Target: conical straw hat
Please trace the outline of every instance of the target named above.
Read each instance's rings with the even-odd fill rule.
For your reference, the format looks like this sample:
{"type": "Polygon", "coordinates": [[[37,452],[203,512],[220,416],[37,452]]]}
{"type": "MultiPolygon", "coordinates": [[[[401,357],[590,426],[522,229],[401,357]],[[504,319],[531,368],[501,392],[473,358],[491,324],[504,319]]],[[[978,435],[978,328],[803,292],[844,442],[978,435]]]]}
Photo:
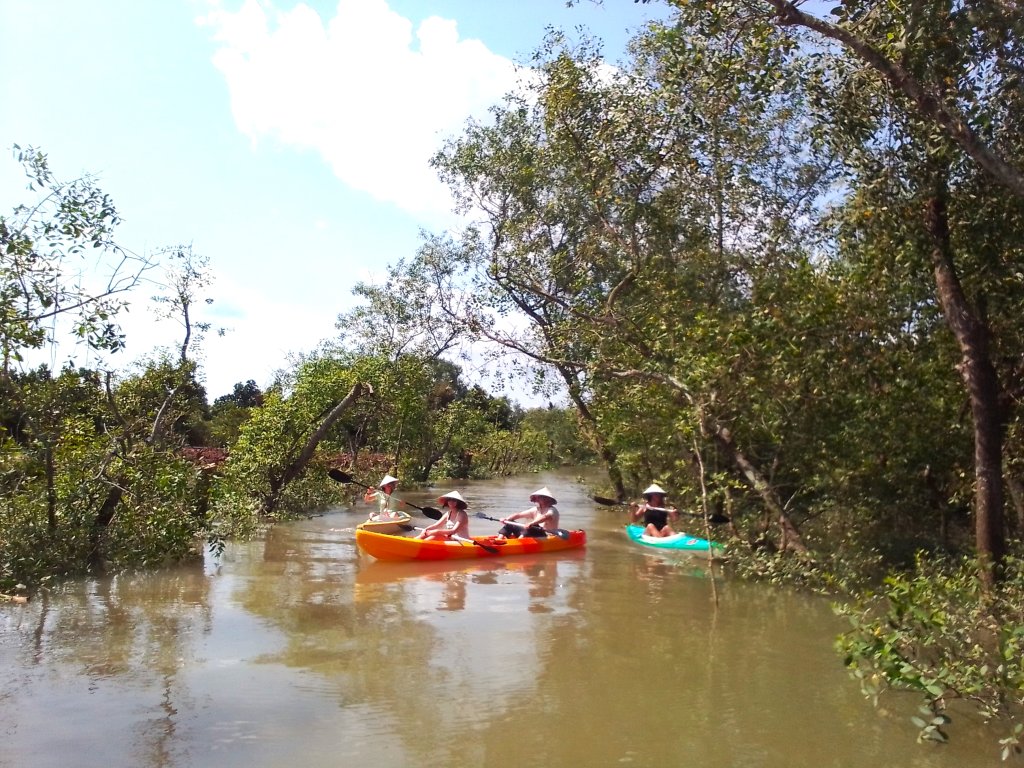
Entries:
{"type": "Polygon", "coordinates": [[[649,486],[643,493],[642,495],[646,498],[653,494],[659,494],[663,496],[667,495],[665,490],[655,483],[649,486]]]}
{"type": "Polygon", "coordinates": [[[458,491],[452,491],[438,497],[438,503],[444,505],[447,499],[453,499],[457,501],[461,509],[465,509],[468,507],[468,503],[466,502],[458,491]]]}
{"type": "Polygon", "coordinates": [[[552,505],[557,504],[557,499],[552,494],[546,486],[541,488],[529,496],[530,501],[536,502],[538,497],[544,497],[550,500],[552,505]]]}

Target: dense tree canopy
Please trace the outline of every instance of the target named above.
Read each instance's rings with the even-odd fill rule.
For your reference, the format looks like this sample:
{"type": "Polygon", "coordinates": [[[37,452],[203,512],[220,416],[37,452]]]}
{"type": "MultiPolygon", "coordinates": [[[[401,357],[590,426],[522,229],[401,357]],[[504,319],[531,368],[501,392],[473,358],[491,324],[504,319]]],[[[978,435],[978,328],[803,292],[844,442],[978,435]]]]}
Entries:
{"type": "MultiPolygon", "coordinates": [[[[43,201],[0,219],[0,344],[3,354],[0,454],[4,550],[0,584],[83,567],[186,555],[193,541],[344,497],[323,471],[330,465],[373,467],[416,481],[517,471],[598,456],[620,501],[655,480],[671,488],[677,503],[729,517],[737,570],[861,593],[844,608],[854,627],[841,643],[849,665],[871,690],[881,680],[922,693],[931,716],[920,723],[923,738],[943,738],[945,702],[958,696],[978,702],[985,717],[1020,719],[1022,683],[1019,546],[1024,524],[1022,397],[1024,386],[1024,15],[1016,1],[885,4],[861,0],[816,4],[783,0],[670,0],[676,16],[641,32],[618,67],[608,67],[595,43],[552,32],[531,61],[533,78],[445,144],[431,162],[453,193],[466,224],[443,234],[425,233],[420,249],[389,268],[385,285],[357,285],[358,306],[338,317],[338,336],[284,370],[264,392],[251,379],[206,407],[191,310],[209,285],[207,262],[181,246],[161,252],[171,267],[165,306],[185,330],[178,355],[157,354],[135,371],[24,369],[20,358],[47,342],[47,320],[70,317],[70,332],[97,348],[116,351],[123,343],[116,321],[122,295],[148,264],[115,267],[102,291],[82,294],[64,279],[63,264],[93,249],[117,257],[115,208],[90,180],[57,184],[38,150],[20,155],[43,201]],[[521,362],[509,375],[518,387],[561,387],[572,408],[526,410],[467,381],[463,364],[511,353],[521,362]],[[229,454],[226,462],[186,462],[183,445],[215,442],[229,454]],[[862,591],[887,573],[879,599],[862,591]]],[[[1001,742],[1010,751],[1023,733],[1019,727],[1001,742]]]]}

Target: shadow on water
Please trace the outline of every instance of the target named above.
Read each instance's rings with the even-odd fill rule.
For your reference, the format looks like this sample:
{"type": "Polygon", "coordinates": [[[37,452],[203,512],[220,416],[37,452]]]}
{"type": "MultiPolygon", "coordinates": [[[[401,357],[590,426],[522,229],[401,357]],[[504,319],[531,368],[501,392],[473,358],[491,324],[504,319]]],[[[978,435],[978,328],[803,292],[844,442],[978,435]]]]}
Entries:
{"type": "MultiPolygon", "coordinates": [[[[881,712],[870,708],[830,647],[841,627],[823,599],[719,578],[715,608],[707,564],[643,549],[625,539],[623,511],[593,506],[570,472],[459,485],[474,510],[497,516],[527,507],[529,493],[545,484],[558,494],[563,526],[588,530],[586,550],[449,563],[383,563],[362,554],[354,547],[354,526],[368,512],[365,506],[273,528],[260,540],[230,544],[221,560],[194,567],[71,583],[25,606],[0,608],[0,766],[11,766],[312,766],[667,766],[904,766],[973,768],[995,764],[994,741],[966,718],[953,724],[953,744],[942,747],[916,745],[911,698],[892,697],[881,712]]],[[[491,533],[497,526],[473,519],[474,533],[491,533]]],[[[408,496],[416,504],[432,503],[437,493],[408,496]]]]}

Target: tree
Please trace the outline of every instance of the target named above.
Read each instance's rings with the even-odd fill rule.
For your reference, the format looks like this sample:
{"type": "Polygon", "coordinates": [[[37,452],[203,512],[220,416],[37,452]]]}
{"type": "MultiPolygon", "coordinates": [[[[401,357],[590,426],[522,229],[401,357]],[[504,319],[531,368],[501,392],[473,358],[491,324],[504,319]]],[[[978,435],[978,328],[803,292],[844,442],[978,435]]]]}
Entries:
{"type": "MultiPolygon", "coordinates": [[[[781,56],[767,49],[758,67],[744,68],[732,45],[709,37],[686,42],[665,33],[638,50],[635,67],[606,77],[590,49],[569,53],[556,37],[544,53],[533,98],[510,96],[488,124],[470,123],[463,137],[447,146],[434,162],[461,202],[487,214],[485,231],[466,230],[458,243],[431,242],[422,255],[433,267],[433,296],[472,331],[553,367],[564,378],[571,400],[593,435],[619,495],[624,495],[623,468],[636,476],[650,471],[645,458],[659,453],[650,434],[631,435],[650,446],[639,455],[616,437],[623,419],[644,423],[650,411],[665,414],[665,447],[656,461],[676,473],[680,419],[670,414],[684,408],[695,435],[710,439],[768,507],[776,510],[784,548],[802,546],[766,473],[757,467],[758,457],[740,445],[768,445],[770,435],[740,432],[753,393],[714,362],[770,301],[785,267],[807,268],[809,255],[799,246],[803,227],[830,177],[829,161],[798,151],[803,115],[791,71],[775,66],[781,56]],[[525,328],[504,319],[514,311],[528,318],[525,328]],[[687,67],[675,73],[665,62],[687,67]],[[623,379],[636,382],[624,393],[623,379]]],[[[757,404],[783,415],[784,408],[767,399],[757,404]]]]}
{"type": "Polygon", "coordinates": [[[263,392],[254,380],[250,379],[243,383],[238,381],[234,386],[232,393],[218,397],[213,404],[214,410],[220,405],[231,403],[241,408],[249,408],[261,406],[263,404],[264,396],[263,392]]]}
{"type": "MultiPolygon", "coordinates": [[[[182,326],[183,336],[178,357],[183,364],[188,358],[190,345],[198,345],[213,325],[209,322],[197,321],[194,315],[194,307],[199,302],[212,305],[213,299],[201,295],[213,281],[208,257],[195,253],[191,245],[185,246],[180,245],[163,249],[160,254],[167,259],[165,293],[151,297],[162,309],[159,316],[176,321],[182,326]]],[[[226,331],[222,328],[216,331],[222,336],[226,331]]]]}
{"type": "Polygon", "coordinates": [[[234,386],[232,393],[217,397],[210,408],[209,430],[211,445],[227,447],[233,444],[238,437],[241,427],[249,418],[253,409],[262,406],[264,401],[264,394],[255,381],[251,379],[243,383],[238,381],[234,386]]]}
{"type": "MultiPolygon", "coordinates": [[[[756,27],[766,31],[759,35],[760,46],[779,45],[779,30],[789,42],[779,47],[799,55],[797,32],[814,32],[819,41],[839,43],[851,56],[834,71],[821,70],[821,79],[831,91],[858,92],[862,101],[866,86],[872,89],[869,104],[880,98],[886,109],[868,113],[861,108],[821,112],[822,125],[834,128],[833,137],[845,135],[846,146],[896,139],[916,148],[920,214],[928,237],[936,293],[961,354],[960,368],[974,423],[976,545],[986,583],[993,583],[1006,550],[1004,515],[1003,437],[1007,423],[1007,393],[1016,389],[1015,383],[1000,379],[992,353],[992,331],[984,309],[971,299],[963,281],[980,275],[965,273],[950,220],[950,188],[963,183],[966,161],[1019,198],[1024,198],[1023,151],[1020,113],[1024,100],[1020,86],[1024,20],[1016,3],[915,3],[905,9],[854,0],[833,7],[834,23],[805,12],[788,0],[767,0],[756,3],[671,3],[679,9],[680,29],[756,27]]],[[[834,67],[838,58],[824,48],[815,54],[834,67]]]]}
{"type": "Polygon", "coordinates": [[[14,153],[30,181],[28,189],[41,195],[33,205],[18,205],[8,217],[0,217],[0,373],[5,379],[10,375],[12,363],[21,362],[25,350],[41,348],[46,343],[55,343],[55,322],[68,320],[71,334],[94,349],[115,352],[125,343],[115,319],[126,304],[125,296],[153,264],[122,249],[112,238],[119,218],[113,203],[88,176],[69,182],[60,182],[51,174],[47,156],[36,148],[14,146],[14,153]]]}
{"type": "Polygon", "coordinates": [[[227,484],[239,494],[254,500],[257,515],[273,515],[283,507],[302,505],[302,495],[296,496],[291,487],[304,473],[321,443],[327,439],[340,420],[356,408],[360,400],[372,394],[374,387],[361,379],[359,371],[338,360],[315,358],[301,363],[295,373],[289,392],[273,391],[266,395],[263,403],[241,427],[239,438],[227,465],[227,484]]]}
{"type": "Polygon", "coordinates": [[[425,277],[422,265],[415,261],[407,262],[400,260],[397,264],[388,266],[388,275],[383,285],[374,285],[362,282],[356,284],[352,294],[365,300],[349,312],[339,315],[336,326],[339,331],[338,345],[343,349],[368,356],[383,356],[395,359],[403,355],[431,358],[437,358],[456,347],[463,338],[463,332],[422,295],[421,285],[425,277]]]}

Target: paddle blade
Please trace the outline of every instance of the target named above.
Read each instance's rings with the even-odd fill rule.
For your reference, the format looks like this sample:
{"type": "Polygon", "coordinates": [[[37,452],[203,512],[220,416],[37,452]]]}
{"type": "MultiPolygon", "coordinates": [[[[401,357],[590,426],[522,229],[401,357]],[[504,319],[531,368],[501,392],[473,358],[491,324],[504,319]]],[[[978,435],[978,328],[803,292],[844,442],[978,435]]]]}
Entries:
{"type": "Polygon", "coordinates": [[[500,550],[494,547],[492,547],[476,540],[472,540],[473,544],[482,548],[486,551],[492,554],[499,554],[500,550]]]}
{"type": "Polygon", "coordinates": [[[328,472],[329,477],[335,481],[348,484],[352,482],[352,477],[346,473],[337,468],[330,468],[328,472]]]}
{"type": "Polygon", "coordinates": [[[424,516],[434,520],[440,520],[443,515],[441,511],[435,508],[429,507],[422,507],[424,508],[419,508],[424,515],[424,516]]]}
{"type": "Polygon", "coordinates": [[[626,503],[605,497],[597,496],[592,496],[593,501],[599,504],[607,506],[625,506],[626,503]]]}

